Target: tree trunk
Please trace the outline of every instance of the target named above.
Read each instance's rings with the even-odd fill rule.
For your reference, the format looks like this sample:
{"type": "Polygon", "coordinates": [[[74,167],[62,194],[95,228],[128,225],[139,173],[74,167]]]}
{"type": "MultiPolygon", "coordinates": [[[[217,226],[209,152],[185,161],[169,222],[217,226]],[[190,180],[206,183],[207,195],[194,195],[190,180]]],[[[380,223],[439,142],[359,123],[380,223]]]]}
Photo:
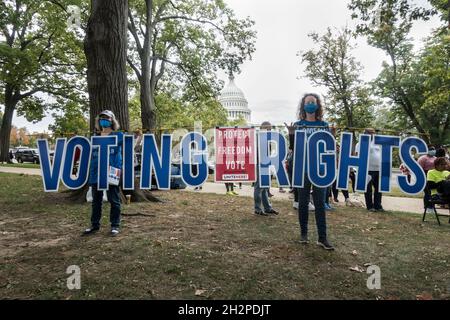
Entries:
{"type": "MultiPolygon", "coordinates": [[[[84,43],[84,49],[87,61],[87,78],[90,108],[90,123],[91,131],[94,131],[95,117],[102,111],[107,109],[113,111],[123,131],[129,131],[128,91],[127,80],[127,50],[128,0],[91,0],[91,13],[88,23],[86,37],[84,43]]],[[[135,190],[122,192],[122,196],[124,200],[124,194],[131,194],[132,201],[159,201],[146,190],[140,190],[137,186],[135,190]]],[[[87,191],[86,187],[70,195],[73,201],[79,200],[84,201],[87,191]]],[[[152,109],[151,102],[147,105],[152,109]]]]}
{"type": "Polygon", "coordinates": [[[10,141],[10,137],[12,122],[14,111],[17,104],[17,100],[13,99],[12,92],[8,92],[7,88],[5,91],[5,110],[2,121],[0,129],[0,162],[10,162],[9,153],[10,141]]]}
{"type": "Polygon", "coordinates": [[[88,26],[84,45],[84,49],[87,60],[87,77],[90,108],[90,127],[93,132],[95,118],[102,110],[111,110],[115,115],[120,125],[122,130],[129,131],[128,94],[126,62],[127,54],[127,44],[128,2],[124,0],[91,0],[91,14],[88,22],[88,26]]]}
{"type": "Polygon", "coordinates": [[[152,133],[156,126],[156,115],[155,108],[156,108],[154,96],[154,91],[146,87],[145,83],[141,83],[140,88],[141,115],[142,127],[144,131],[148,131],[152,133]]]}

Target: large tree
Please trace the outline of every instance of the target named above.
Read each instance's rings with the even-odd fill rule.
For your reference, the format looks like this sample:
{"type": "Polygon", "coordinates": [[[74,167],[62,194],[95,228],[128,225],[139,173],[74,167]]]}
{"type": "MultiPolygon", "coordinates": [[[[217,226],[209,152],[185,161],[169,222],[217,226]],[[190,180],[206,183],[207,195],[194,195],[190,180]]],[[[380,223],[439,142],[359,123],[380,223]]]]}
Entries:
{"type": "Polygon", "coordinates": [[[329,111],[329,119],[341,126],[352,127],[369,127],[373,119],[374,100],[371,97],[369,87],[359,78],[362,71],[362,66],[352,55],[353,46],[351,42],[352,38],[352,32],[347,28],[341,30],[335,35],[329,27],[327,31],[323,36],[316,33],[309,34],[309,36],[317,47],[301,53],[302,62],[305,63],[305,72],[306,76],[314,85],[326,87],[327,91],[325,98],[327,102],[327,108],[329,111]]]}
{"type": "Polygon", "coordinates": [[[142,126],[144,130],[153,130],[157,124],[156,114],[157,110],[155,98],[158,92],[158,87],[165,77],[170,86],[178,86],[181,90],[188,93],[187,100],[200,100],[205,97],[212,98],[218,91],[219,86],[215,74],[219,68],[239,71],[239,65],[254,52],[255,31],[251,30],[253,23],[249,18],[242,20],[236,18],[233,11],[221,0],[132,0],[128,11],[129,19],[128,27],[131,35],[130,50],[128,61],[138,80],[139,84],[141,115],[142,126]]]}
{"type": "Polygon", "coordinates": [[[87,78],[90,108],[90,122],[91,130],[93,130],[95,117],[103,110],[108,109],[114,112],[122,130],[129,130],[128,94],[127,71],[126,67],[127,53],[127,36],[128,2],[123,0],[91,0],[91,13],[88,22],[84,46],[87,62],[87,78]]]}
{"type": "Polygon", "coordinates": [[[58,97],[60,102],[83,100],[84,80],[83,76],[85,63],[80,40],[77,34],[68,29],[66,22],[70,15],[66,9],[69,4],[83,5],[80,1],[5,0],[0,3],[0,103],[5,107],[0,132],[0,161],[8,161],[8,152],[11,128],[14,112],[24,116],[30,121],[37,121],[43,118],[45,110],[50,107],[55,107],[54,97],[58,97]]]}
{"type": "Polygon", "coordinates": [[[432,14],[436,13],[435,9],[416,7],[410,0],[352,0],[348,6],[352,11],[352,18],[359,20],[356,31],[359,35],[366,36],[369,44],[374,47],[383,50],[389,58],[390,62],[383,65],[382,76],[383,80],[377,82],[382,85],[378,87],[379,93],[382,97],[390,99],[394,105],[402,109],[412,127],[416,129],[429,144],[430,140],[425,123],[419,117],[417,111],[420,106],[420,101],[414,98],[405,85],[410,79],[411,64],[414,59],[413,47],[409,35],[414,22],[419,19],[428,20],[432,14]]]}

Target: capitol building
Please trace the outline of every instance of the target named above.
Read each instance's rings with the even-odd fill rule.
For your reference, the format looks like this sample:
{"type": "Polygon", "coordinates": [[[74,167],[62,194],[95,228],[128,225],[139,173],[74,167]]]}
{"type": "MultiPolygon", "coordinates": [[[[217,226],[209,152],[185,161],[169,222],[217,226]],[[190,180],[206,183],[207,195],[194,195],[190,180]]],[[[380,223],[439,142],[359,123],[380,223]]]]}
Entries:
{"type": "Polygon", "coordinates": [[[219,101],[226,110],[228,115],[228,120],[236,120],[240,118],[244,119],[248,125],[251,121],[251,111],[248,106],[248,102],[246,99],[242,90],[236,86],[233,74],[229,78],[229,82],[224,88],[221,92],[219,97],[219,101]]]}

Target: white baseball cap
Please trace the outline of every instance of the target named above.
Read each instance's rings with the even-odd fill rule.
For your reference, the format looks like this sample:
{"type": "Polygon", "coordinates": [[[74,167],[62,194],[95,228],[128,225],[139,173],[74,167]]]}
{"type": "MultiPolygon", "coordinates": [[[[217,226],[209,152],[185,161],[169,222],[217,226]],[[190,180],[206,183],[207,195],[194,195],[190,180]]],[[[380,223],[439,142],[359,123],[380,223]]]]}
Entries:
{"type": "Polygon", "coordinates": [[[108,110],[105,110],[101,112],[100,115],[101,117],[101,115],[105,115],[109,117],[110,118],[114,119],[115,117],[114,113],[112,111],[108,110]]]}

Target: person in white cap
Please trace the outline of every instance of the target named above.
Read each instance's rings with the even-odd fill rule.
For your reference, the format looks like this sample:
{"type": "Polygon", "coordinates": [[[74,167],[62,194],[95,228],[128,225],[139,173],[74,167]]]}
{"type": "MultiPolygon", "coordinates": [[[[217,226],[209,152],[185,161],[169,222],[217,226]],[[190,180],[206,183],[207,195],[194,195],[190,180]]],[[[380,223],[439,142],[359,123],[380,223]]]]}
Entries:
{"type": "MultiPolygon", "coordinates": [[[[117,135],[117,145],[109,149],[109,161],[110,171],[113,167],[118,173],[122,168],[122,155],[123,133],[118,131],[119,125],[113,112],[109,110],[105,110],[96,117],[95,122],[95,128],[102,136],[113,135],[117,135]]],[[[99,191],[97,186],[98,172],[98,147],[93,147],[90,167],[89,184],[92,189],[92,195],[93,199],[92,204],[91,227],[85,230],[83,234],[88,235],[96,233],[100,228],[100,223],[102,212],[103,191],[99,191]]],[[[107,198],[111,205],[110,215],[111,231],[111,236],[115,236],[119,233],[121,210],[121,206],[120,189],[119,185],[109,184],[107,192],[107,198]]]]}

